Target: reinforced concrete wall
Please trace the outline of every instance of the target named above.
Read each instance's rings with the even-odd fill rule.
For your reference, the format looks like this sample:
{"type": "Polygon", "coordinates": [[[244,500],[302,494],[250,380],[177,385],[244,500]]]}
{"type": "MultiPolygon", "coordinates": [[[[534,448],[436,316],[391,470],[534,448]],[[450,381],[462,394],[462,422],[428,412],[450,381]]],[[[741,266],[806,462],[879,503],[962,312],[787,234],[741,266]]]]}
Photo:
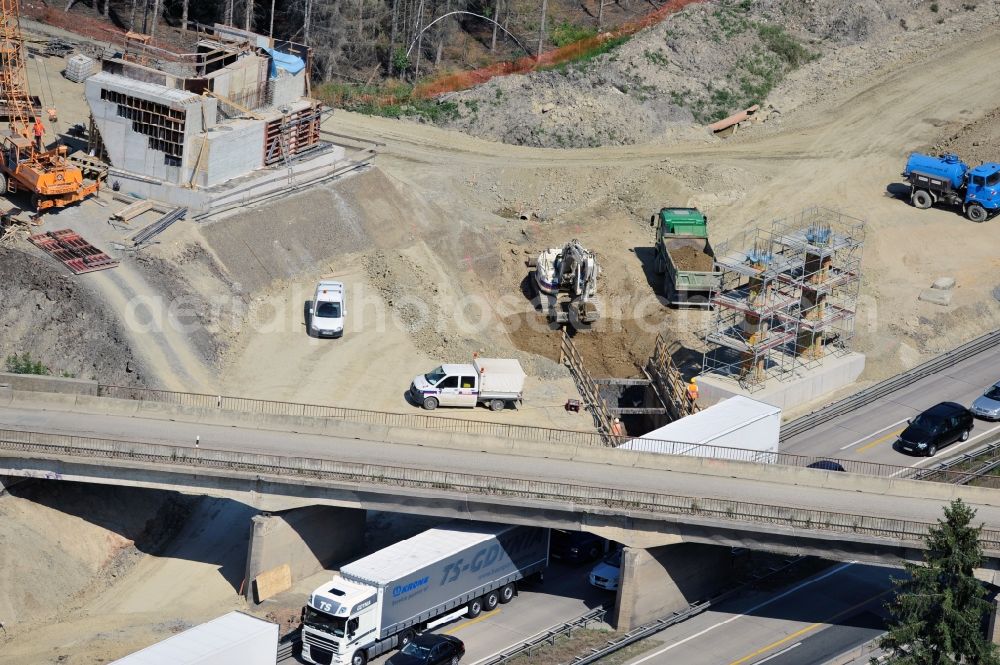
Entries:
{"type": "Polygon", "coordinates": [[[208,152],[204,158],[198,157],[204,143],[201,138],[195,142],[191,157],[197,162],[201,158],[201,169],[196,177],[196,184],[207,187],[225,182],[244,175],[253,170],[263,166],[265,122],[261,120],[237,120],[215,127],[206,134],[208,152]]]}
{"type": "Polygon", "coordinates": [[[248,600],[259,602],[265,599],[257,593],[256,578],[284,565],[288,566],[292,583],[339,562],[344,562],[360,552],[364,544],[366,510],[315,505],[269,514],[256,515],[252,520],[252,529],[247,559],[245,589],[248,600]]]}
{"type": "Polygon", "coordinates": [[[612,622],[618,631],[627,631],[685,608],[693,602],[709,598],[728,585],[732,577],[732,556],[730,547],[686,543],[646,549],[626,547],[623,554],[620,580],[612,622]]]}
{"type": "Polygon", "coordinates": [[[188,183],[198,151],[191,151],[192,145],[203,129],[203,125],[211,126],[216,116],[216,100],[185,91],[135,80],[105,72],[87,78],[85,85],[85,96],[112,166],[119,169],[174,184],[188,183]]]}
{"type": "Polygon", "coordinates": [[[98,385],[96,381],[82,379],[0,372],[0,387],[7,387],[13,390],[65,394],[76,394],[98,396],[98,385]]]}
{"type": "Polygon", "coordinates": [[[711,374],[699,375],[699,405],[707,406],[736,395],[742,395],[780,408],[785,411],[809,402],[855,383],[865,368],[865,357],[862,353],[852,352],[842,356],[828,355],[815,367],[801,369],[799,376],[783,381],[769,379],[764,386],[751,392],[744,389],[734,379],[711,374]]]}

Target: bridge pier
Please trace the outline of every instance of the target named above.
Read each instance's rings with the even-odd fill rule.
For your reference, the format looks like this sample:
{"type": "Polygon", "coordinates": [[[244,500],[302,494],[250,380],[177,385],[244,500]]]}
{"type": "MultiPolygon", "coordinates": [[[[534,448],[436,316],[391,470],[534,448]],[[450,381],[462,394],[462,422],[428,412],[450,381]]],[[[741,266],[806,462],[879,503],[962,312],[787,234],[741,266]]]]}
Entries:
{"type": "Polygon", "coordinates": [[[361,551],[364,544],[366,510],[319,505],[315,505],[272,513],[263,513],[252,518],[252,530],[248,550],[245,581],[245,595],[250,602],[259,602],[284,589],[282,582],[275,583],[271,580],[276,571],[287,564],[291,583],[313,574],[335,563],[349,558],[361,551]],[[267,584],[257,579],[266,575],[267,584]]]}
{"type": "Polygon", "coordinates": [[[656,619],[686,608],[693,602],[706,599],[727,586],[732,576],[732,556],[730,547],[689,543],[683,543],[646,549],[630,547],[624,549],[620,578],[612,623],[617,630],[628,631],[656,619]]]}

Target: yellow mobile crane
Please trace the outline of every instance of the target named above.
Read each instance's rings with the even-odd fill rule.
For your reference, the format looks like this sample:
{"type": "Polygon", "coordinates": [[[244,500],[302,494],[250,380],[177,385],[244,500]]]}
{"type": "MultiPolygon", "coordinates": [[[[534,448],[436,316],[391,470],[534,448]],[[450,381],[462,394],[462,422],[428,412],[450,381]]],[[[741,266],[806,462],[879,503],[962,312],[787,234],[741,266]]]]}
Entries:
{"type": "Polygon", "coordinates": [[[98,190],[98,181],[85,180],[80,169],[68,160],[68,147],[61,146],[48,150],[39,147],[33,139],[31,117],[33,109],[28,89],[24,58],[23,40],[20,29],[18,0],[0,0],[0,95],[8,104],[9,130],[0,136],[0,192],[16,193],[22,191],[31,193],[32,204],[37,212],[63,207],[80,201],[98,190]]]}

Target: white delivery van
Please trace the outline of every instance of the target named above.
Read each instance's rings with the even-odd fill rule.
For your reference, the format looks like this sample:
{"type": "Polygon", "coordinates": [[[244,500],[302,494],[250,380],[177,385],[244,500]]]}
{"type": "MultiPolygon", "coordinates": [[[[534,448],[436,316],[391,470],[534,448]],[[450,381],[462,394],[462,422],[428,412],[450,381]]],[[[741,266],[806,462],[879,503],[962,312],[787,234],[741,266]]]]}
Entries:
{"type": "Polygon", "coordinates": [[[312,302],[309,308],[309,319],[308,332],[310,336],[338,338],[343,335],[346,312],[344,300],[344,286],[341,282],[326,280],[319,282],[312,302]]]}
{"type": "Polygon", "coordinates": [[[414,378],[408,392],[411,400],[429,410],[442,406],[473,407],[480,403],[488,405],[491,410],[500,411],[509,403],[516,403],[522,401],[525,373],[517,360],[474,357],[472,364],[445,364],[414,378]]]}

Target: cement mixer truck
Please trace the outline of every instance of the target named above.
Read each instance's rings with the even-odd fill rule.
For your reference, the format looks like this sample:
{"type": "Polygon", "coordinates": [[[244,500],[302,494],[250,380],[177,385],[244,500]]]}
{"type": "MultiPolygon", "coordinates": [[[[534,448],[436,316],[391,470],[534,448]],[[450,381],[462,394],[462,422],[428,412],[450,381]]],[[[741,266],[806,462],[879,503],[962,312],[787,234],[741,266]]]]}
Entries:
{"type": "Polygon", "coordinates": [[[972,168],[960,160],[957,155],[949,154],[935,157],[913,152],[909,157],[902,175],[911,186],[910,201],[915,208],[924,209],[940,203],[961,208],[964,214],[973,222],[981,223],[1000,210],[1000,163],[988,162],[972,168]]]}

